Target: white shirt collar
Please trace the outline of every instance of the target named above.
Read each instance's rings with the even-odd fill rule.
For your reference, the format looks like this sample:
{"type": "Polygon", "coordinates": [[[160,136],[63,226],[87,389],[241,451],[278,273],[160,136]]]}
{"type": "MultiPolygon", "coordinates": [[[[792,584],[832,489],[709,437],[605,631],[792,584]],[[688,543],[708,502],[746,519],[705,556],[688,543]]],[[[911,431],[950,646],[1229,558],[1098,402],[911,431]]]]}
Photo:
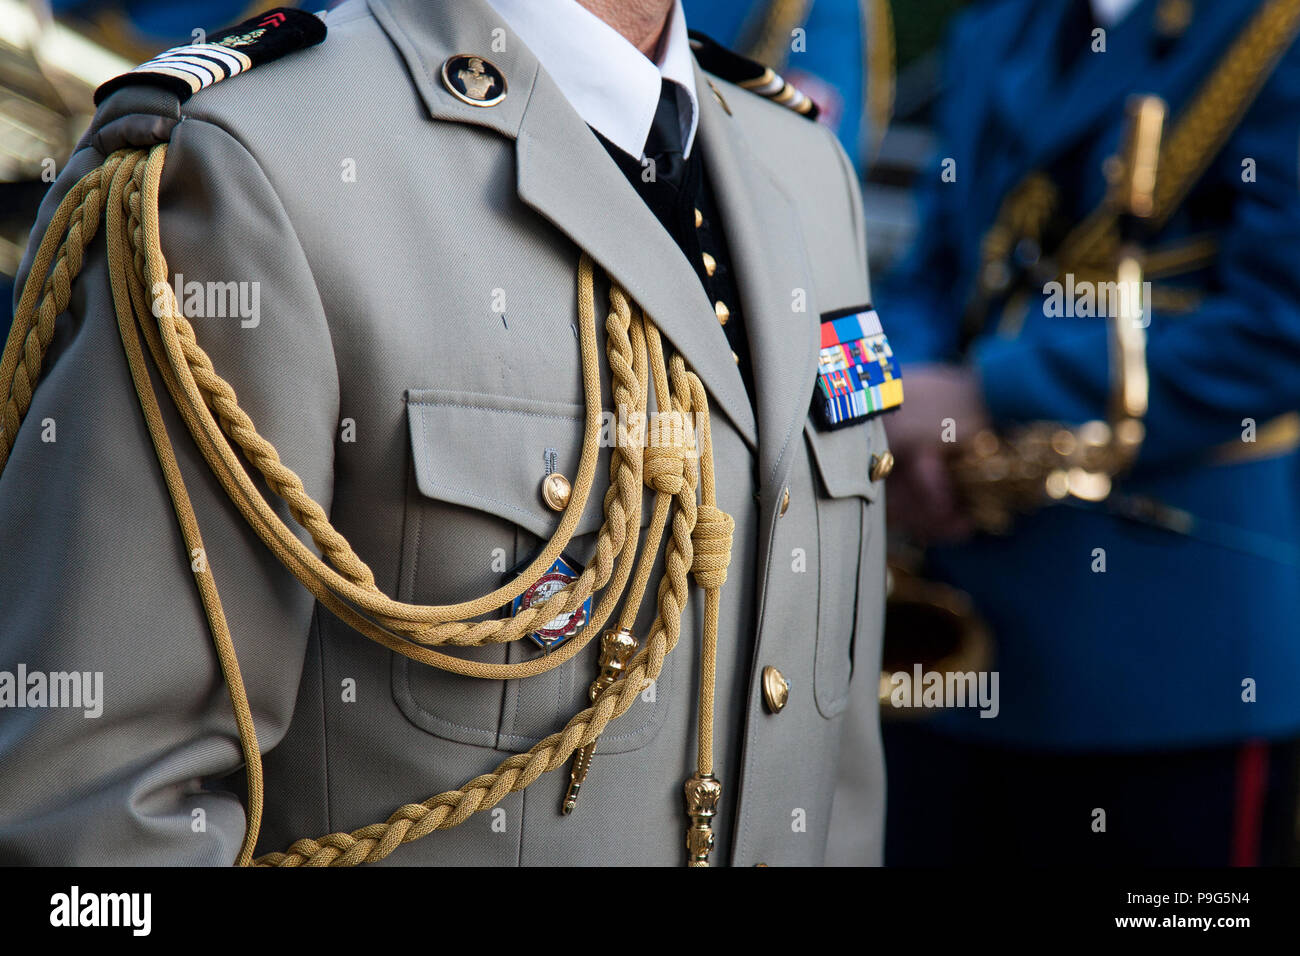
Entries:
{"type": "Polygon", "coordinates": [[[698,99],[684,13],[680,0],[675,0],[662,47],[660,64],[652,63],[621,34],[575,0],[487,0],[536,57],[582,119],[630,156],[640,158],[657,108],[663,78],[678,84],[686,96],[680,98],[684,153],[689,156],[698,124],[698,99]]]}

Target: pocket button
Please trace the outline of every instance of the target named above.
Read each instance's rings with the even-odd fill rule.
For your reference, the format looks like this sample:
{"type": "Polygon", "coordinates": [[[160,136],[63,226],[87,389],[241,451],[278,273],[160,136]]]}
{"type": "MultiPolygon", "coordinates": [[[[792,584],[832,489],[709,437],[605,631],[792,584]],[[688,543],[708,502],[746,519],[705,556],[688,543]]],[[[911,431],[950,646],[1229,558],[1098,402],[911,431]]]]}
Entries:
{"type": "Polygon", "coordinates": [[[541,491],[544,502],[554,511],[561,512],[567,507],[571,494],[571,486],[569,482],[561,473],[550,473],[543,479],[541,491]]]}
{"type": "Polygon", "coordinates": [[[790,687],[789,682],[778,668],[769,665],[764,667],[762,674],[762,682],[765,701],[770,711],[774,714],[781,712],[788,702],[790,687]]]}

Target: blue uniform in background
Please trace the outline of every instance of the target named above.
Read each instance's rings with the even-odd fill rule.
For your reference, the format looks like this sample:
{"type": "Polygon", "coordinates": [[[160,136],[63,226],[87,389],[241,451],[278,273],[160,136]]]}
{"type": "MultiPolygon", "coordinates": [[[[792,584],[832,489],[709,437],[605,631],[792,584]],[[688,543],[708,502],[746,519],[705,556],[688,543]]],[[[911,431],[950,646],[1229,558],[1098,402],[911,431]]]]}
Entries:
{"type": "MultiPolygon", "coordinates": [[[[787,43],[780,49],[786,56],[783,62],[765,62],[819,104],[819,120],[832,128],[860,173],[865,171],[869,148],[866,139],[870,132],[865,111],[864,70],[867,58],[866,34],[869,17],[860,0],[816,0],[796,22],[805,31],[803,49],[792,51],[787,43]]],[[[691,28],[703,32],[722,45],[739,52],[748,52],[744,41],[756,35],[775,4],[769,0],[684,0],[683,5],[691,28]]]]}
{"type": "MultiPolygon", "coordinates": [[[[295,2],[258,3],[253,0],[50,0],[55,15],[75,17],[102,24],[105,15],[113,15],[121,33],[135,42],[151,45],[162,43],[164,47],[192,42],[192,30],[203,28],[215,30],[226,24],[273,6],[299,6],[295,2]]],[[[320,3],[317,8],[323,8],[327,3],[320,3]]]]}
{"type": "MultiPolygon", "coordinates": [[[[1145,754],[1195,748],[1230,756],[1244,740],[1296,738],[1300,721],[1300,458],[1291,439],[1268,446],[1264,425],[1300,407],[1300,49],[1293,42],[1186,201],[1145,248],[1181,248],[1191,265],[1154,280],[1179,306],[1153,309],[1146,354],[1151,378],[1147,437],[1133,473],[1117,485],[1117,495],[1145,495],[1193,516],[1187,535],[1146,525],[1096,507],[1055,506],[1019,520],[1009,537],[980,536],[959,546],[931,549],[929,571],[971,593],[995,636],[1001,710],[997,719],[980,719],[974,710],[949,710],[916,734],[951,757],[972,746],[994,748],[1005,771],[1020,753],[1132,753],[1137,774],[1145,754]],[[1242,442],[1244,418],[1258,423],[1260,442],[1242,442]],[[1092,571],[1098,548],[1105,551],[1105,573],[1092,571]],[[1204,260],[1192,253],[1208,239],[1214,251],[1204,260]]],[[[1062,213],[1075,222],[1099,204],[1105,191],[1103,161],[1117,150],[1129,94],[1158,93],[1170,106],[1169,129],[1262,3],[1256,0],[1185,3],[1144,0],[1105,33],[1106,52],[1092,52],[1089,5],[1071,0],[1004,0],[973,6],[955,24],[948,43],[938,125],[940,155],[919,190],[919,242],[875,293],[901,362],[961,360],[961,322],[982,273],[982,240],[1009,192],[1037,169],[1058,187],[1062,213]],[[1190,22],[1171,30],[1168,15],[1191,10],[1190,22]],[[956,177],[951,183],[940,178],[945,158],[956,177]]],[[[978,369],[987,406],[999,427],[1032,420],[1082,421],[1105,418],[1109,383],[1106,319],[1044,315],[1040,279],[1019,322],[1003,325],[992,311],[964,357],[978,369]]],[[[960,782],[909,774],[921,752],[891,747],[891,801],[909,799],[929,785],[960,792],[960,782]]],[[[1203,766],[1181,776],[1185,800],[1210,802],[1243,786],[1241,774],[1220,778],[1203,766]]],[[[1266,782],[1295,772],[1276,761],[1245,768],[1266,782]]],[[[1087,796],[1075,810],[1087,839],[1087,796]]],[[[923,813],[896,805],[890,814],[923,813]]]]}

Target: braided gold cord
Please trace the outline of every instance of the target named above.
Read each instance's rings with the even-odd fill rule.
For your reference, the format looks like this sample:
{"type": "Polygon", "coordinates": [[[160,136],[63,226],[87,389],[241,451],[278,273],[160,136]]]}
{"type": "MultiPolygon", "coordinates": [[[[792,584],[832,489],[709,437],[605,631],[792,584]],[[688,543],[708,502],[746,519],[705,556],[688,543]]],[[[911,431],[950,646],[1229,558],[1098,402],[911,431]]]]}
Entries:
{"type": "Polygon", "coordinates": [[[1264,5],[1235,41],[1222,62],[1194,98],[1192,105],[1173,130],[1160,159],[1161,173],[1156,182],[1156,216],[1159,223],[1165,222],[1223,146],[1270,75],[1278,60],[1294,40],[1300,25],[1300,0],[1274,0],[1264,5]]]}
{"type": "Polygon", "coordinates": [[[120,158],[112,158],[77,182],[57,207],[35,257],[30,275],[39,277],[24,288],[0,363],[0,393],[6,397],[0,417],[0,471],[4,468],[21,422],[28,410],[46,351],[53,335],[55,319],[66,309],[70,299],[72,279],[81,271],[83,253],[95,236],[104,204],[103,178],[111,178],[120,158]]]}
{"type": "MultiPolygon", "coordinates": [[[[0,472],[28,408],[57,316],[66,308],[87,247],[105,214],[110,285],[127,362],[188,550],[202,549],[202,538],[146,366],[146,348],[197,448],[240,513],[281,562],[325,607],[366,636],[419,662],[475,677],[509,680],[544,673],[577,655],[612,615],[632,579],[621,619],[633,620],[671,513],[671,524],[653,624],[643,649],[627,664],[624,677],[604,690],[560,731],[460,787],[399,808],[384,823],[295,843],[288,851],[260,857],[257,865],[351,865],[383,859],[397,848],[435,830],[453,827],[563,765],[630,707],[679,641],[692,571],[707,595],[702,652],[700,762],[711,767],[713,695],[719,589],[725,580],[734,521],[716,506],[707,396],[698,377],[674,354],[666,371],[659,331],[612,281],[605,330],[613,400],[644,415],[653,373],[657,406],[699,423],[699,447],[684,428],[663,445],[632,450],[620,439],[611,451],[610,481],[593,556],[579,578],[544,602],[503,619],[467,620],[505,607],[538,577],[570,542],[594,482],[603,407],[594,314],[594,275],[591,260],[583,254],[578,267],[579,333],[587,417],[574,492],[553,538],[521,577],[478,599],[442,607],[395,602],[377,589],[370,570],[239,405],[234,389],[216,371],[175,299],[160,245],[158,192],[167,145],[149,149],[119,151],[73,186],[58,207],[37,252],[0,365],[0,393],[5,396],[0,472]],[[478,646],[515,640],[604,590],[585,632],[542,658],[514,664],[484,664],[439,653],[429,645],[478,646]],[[321,550],[318,558],[281,519],[244,467],[241,452],[321,550]],[[645,549],[637,556],[644,488],[657,493],[645,549]]],[[[251,710],[210,568],[194,576],[236,717],[249,783],[248,827],[237,863],[250,863],[263,807],[261,765],[251,710]]]]}
{"type": "MultiPolygon", "coordinates": [[[[589,261],[579,270],[585,274],[583,320],[580,324],[589,409],[582,459],[573,497],[556,535],[520,579],[476,600],[448,606],[411,605],[393,601],[374,588],[348,579],[311,553],[265,502],[225,438],[229,435],[266,478],[271,487],[305,520],[304,525],[318,543],[337,535],[322,511],[306,493],[297,475],[281,465],[273,447],[260,436],[239,406],[229,385],[211,370],[211,362],[195,340],[193,330],[174,302],[158,240],[156,186],[146,206],[144,246],[149,267],[144,285],[161,293],[159,326],[168,359],[186,394],[178,403],[188,407],[219,454],[220,462],[208,460],[218,475],[238,485],[241,511],[257,513],[254,527],[281,560],[291,553],[297,566],[309,569],[309,576],[295,572],[304,585],[334,609],[323,593],[327,590],[358,609],[347,619],[365,634],[414,659],[477,676],[488,666],[413,647],[384,629],[402,631],[424,644],[471,646],[517,640],[550,619],[577,606],[611,578],[614,555],[622,549],[631,511],[639,515],[641,486],[635,470],[626,471],[624,449],[615,446],[611,457],[616,476],[591,562],[577,581],[541,604],[520,611],[512,617],[467,623],[452,618],[490,613],[513,600],[540,575],[568,544],[594,478],[601,405],[590,302],[591,270],[589,261]],[[222,420],[220,425],[209,411],[209,404],[222,420]],[[378,626],[366,617],[379,618],[378,626]]],[[[630,353],[627,309],[614,308],[607,323],[607,346],[617,355],[630,353]]],[[[625,379],[630,360],[618,358],[611,362],[616,396],[636,397],[639,391],[635,378],[625,379]]],[[[529,676],[529,665],[493,665],[506,676],[529,676]]],[[[558,665],[555,661],[541,660],[533,673],[558,665]]],[[[164,147],[154,147],[160,174],[164,147]]]]}

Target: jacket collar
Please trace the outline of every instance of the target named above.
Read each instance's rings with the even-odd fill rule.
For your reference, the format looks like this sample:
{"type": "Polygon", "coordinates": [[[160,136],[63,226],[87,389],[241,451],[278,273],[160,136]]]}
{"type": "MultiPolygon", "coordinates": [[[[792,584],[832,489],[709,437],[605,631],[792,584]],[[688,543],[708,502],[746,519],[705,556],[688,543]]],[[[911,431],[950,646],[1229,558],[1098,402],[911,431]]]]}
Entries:
{"type": "MultiPolygon", "coordinates": [[[[699,376],[712,397],[750,446],[758,445],[754,413],[725,336],[694,271],[604,149],[527,47],[507,28],[484,0],[466,0],[453,4],[421,0],[368,0],[372,13],[402,55],[418,92],[433,119],[479,125],[514,140],[518,197],[565,234],[629,292],[699,376]],[[491,61],[507,79],[507,97],[495,106],[484,108],[461,102],[441,84],[440,69],[448,55],[477,54],[491,61]]],[[[728,224],[728,237],[741,230],[728,224]]],[[[724,202],[724,216],[732,211],[724,202]]]]}
{"type": "Polygon", "coordinates": [[[677,85],[679,92],[681,139],[689,156],[698,122],[698,100],[692,55],[681,0],[675,0],[664,35],[660,65],[651,61],[609,24],[574,0],[487,0],[526,43],[584,121],[629,156],[639,159],[657,111],[664,79],[677,85]]]}

